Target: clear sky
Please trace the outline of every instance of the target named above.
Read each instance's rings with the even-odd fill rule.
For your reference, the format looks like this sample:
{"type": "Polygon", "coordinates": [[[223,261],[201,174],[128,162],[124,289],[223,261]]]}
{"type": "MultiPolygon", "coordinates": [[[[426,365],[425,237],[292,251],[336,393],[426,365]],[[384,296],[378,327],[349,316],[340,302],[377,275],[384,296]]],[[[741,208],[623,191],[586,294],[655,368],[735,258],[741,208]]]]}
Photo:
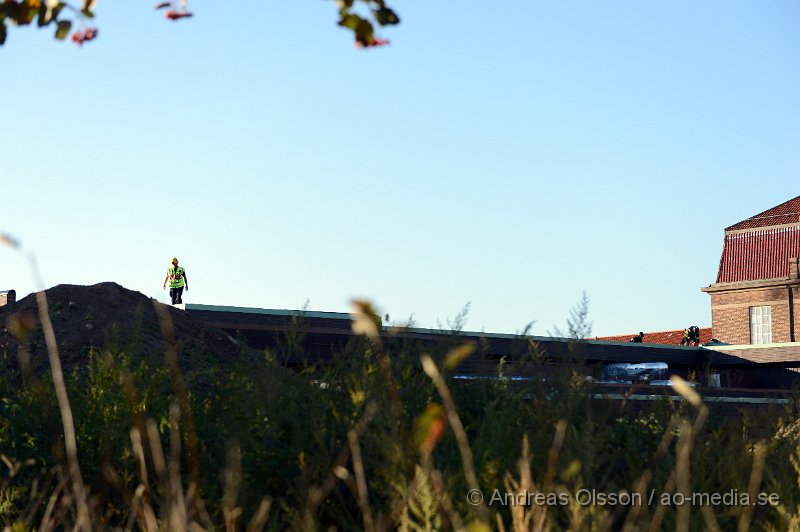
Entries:
{"type": "MultiPolygon", "coordinates": [[[[194,19],[170,23],[147,2],[99,2],[99,38],[81,48],[33,28],[12,28],[0,55],[0,230],[12,234],[38,256],[46,285],[114,281],[167,302],[161,286],[172,255],[179,256],[191,283],[186,302],[278,308],[348,311],[351,297],[369,297],[396,322],[413,314],[419,326],[436,326],[472,302],[466,329],[513,333],[534,319],[536,334],[561,326],[584,289],[588,294],[595,335],[710,326],[710,301],[700,288],[714,282],[725,227],[800,194],[800,4],[794,0],[627,1],[393,2],[403,24],[381,33],[393,43],[384,49],[356,51],[350,34],[336,26],[336,3],[305,0],[286,2],[192,2],[194,19]]],[[[0,247],[0,289],[15,288],[22,296],[34,289],[22,258],[0,247]]]]}

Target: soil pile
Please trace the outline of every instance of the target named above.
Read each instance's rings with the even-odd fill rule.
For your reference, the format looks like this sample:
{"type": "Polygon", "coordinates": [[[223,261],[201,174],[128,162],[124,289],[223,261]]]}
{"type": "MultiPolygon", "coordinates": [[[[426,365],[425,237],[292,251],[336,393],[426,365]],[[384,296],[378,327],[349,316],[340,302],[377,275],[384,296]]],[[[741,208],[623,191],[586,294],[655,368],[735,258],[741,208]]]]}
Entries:
{"type": "MultiPolygon", "coordinates": [[[[90,286],[72,285],[58,285],[46,291],[49,309],[64,370],[68,372],[86,358],[91,350],[123,351],[132,357],[142,357],[156,363],[164,360],[165,342],[161,321],[155,309],[159,306],[167,311],[177,345],[181,368],[185,370],[201,370],[210,363],[218,369],[232,363],[247,361],[264,361],[262,356],[241,345],[224,332],[195,320],[182,311],[112,282],[106,282],[90,286]]],[[[17,302],[0,308],[0,358],[5,360],[5,364],[0,364],[10,370],[18,370],[17,353],[22,341],[30,348],[31,363],[36,374],[40,375],[48,368],[47,353],[35,294],[30,294],[17,302]]]]}

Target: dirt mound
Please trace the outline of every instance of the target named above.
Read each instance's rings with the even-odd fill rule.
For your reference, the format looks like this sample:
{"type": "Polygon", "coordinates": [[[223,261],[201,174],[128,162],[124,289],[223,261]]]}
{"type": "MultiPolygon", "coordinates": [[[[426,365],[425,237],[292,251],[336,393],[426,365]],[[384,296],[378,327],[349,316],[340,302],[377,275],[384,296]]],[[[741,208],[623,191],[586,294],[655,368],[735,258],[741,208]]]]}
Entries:
{"type": "MultiPolygon", "coordinates": [[[[223,331],[203,324],[179,310],[112,282],[106,282],[90,286],[72,285],[58,285],[46,291],[50,313],[64,369],[68,371],[83,360],[92,349],[126,353],[133,357],[143,357],[154,362],[163,361],[165,345],[161,324],[154,305],[166,309],[171,320],[182,370],[198,370],[210,363],[217,367],[247,359],[258,360],[261,356],[240,345],[223,331]]],[[[45,340],[38,317],[38,307],[35,294],[31,294],[13,304],[0,308],[0,356],[6,360],[4,365],[0,359],[0,365],[15,370],[21,338],[30,346],[32,366],[38,375],[48,368],[45,340]]]]}

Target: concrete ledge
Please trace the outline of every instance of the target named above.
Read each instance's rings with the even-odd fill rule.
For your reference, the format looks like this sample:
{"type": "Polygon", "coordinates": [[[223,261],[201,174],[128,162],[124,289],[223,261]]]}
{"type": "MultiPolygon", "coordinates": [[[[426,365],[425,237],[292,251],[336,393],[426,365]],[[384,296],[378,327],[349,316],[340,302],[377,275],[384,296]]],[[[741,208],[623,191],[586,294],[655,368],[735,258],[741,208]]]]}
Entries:
{"type": "Polygon", "coordinates": [[[779,277],[770,279],[751,281],[746,281],[723,283],[715,283],[706,287],[701,287],[701,291],[708,293],[714,293],[739,290],[765,288],[779,287],[796,286],[800,285],[800,280],[789,277],[779,277]]]}

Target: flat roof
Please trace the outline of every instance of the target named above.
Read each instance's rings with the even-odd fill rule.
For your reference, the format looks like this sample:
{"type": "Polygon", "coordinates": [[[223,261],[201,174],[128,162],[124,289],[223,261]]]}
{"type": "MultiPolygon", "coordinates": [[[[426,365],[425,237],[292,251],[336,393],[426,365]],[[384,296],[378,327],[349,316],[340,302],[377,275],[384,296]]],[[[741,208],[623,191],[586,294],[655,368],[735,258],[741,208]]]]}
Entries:
{"type": "Polygon", "coordinates": [[[294,316],[316,318],[351,320],[351,315],[348,313],[326,312],[302,310],[278,309],[269,309],[249,307],[242,307],[219,305],[193,304],[186,304],[186,310],[239,313],[268,315],[279,316],[294,316]]]}
{"type": "MultiPolygon", "coordinates": [[[[626,341],[617,341],[586,339],[578,340],[571,338],[544,336],[524,335],[509,333],[492,333],[481,331],[457,331],[449,329],[437,329],[383,325],[382,330],[389,333],[406,333],[437,336],[457,335],[463,337],[513,340],[518,339],[530,340],[538,342],[578,342],[590,344],[607,346],[644,347],[654,349],[662,349],[699,350],[699,347],[665,344],[633,343],[626,341]]],[[[350,313],[284,309],[273,309],[219,305],[193,304],[186,304],[186,311],[200,311],[234,313],[279,316],[293,316],[351,321],[352,317],[350,313]]]]}

